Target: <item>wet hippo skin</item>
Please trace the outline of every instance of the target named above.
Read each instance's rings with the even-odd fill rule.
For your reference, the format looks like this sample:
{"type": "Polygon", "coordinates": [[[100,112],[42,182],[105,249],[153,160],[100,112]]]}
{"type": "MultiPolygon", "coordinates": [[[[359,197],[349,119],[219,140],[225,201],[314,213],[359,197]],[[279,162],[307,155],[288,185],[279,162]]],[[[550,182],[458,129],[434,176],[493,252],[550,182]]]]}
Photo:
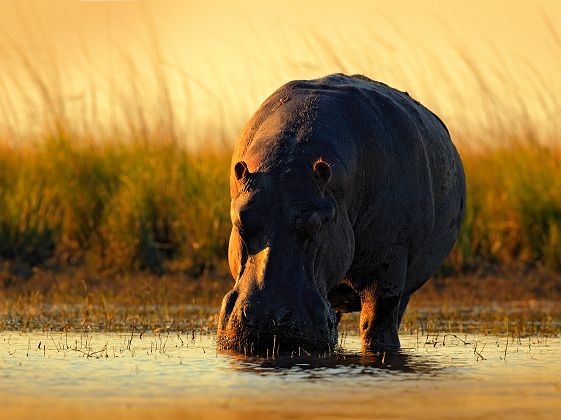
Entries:
{"type": "Polygon", "coordinates": [[[337,343],[337,325],[341,312],[360,311],[360,331],[365,351],[399,347],[398,328],[411,294],[421,287],[439,267],[452,248],[463,218],[465,198],[465,180],[461,160],[442,121],[430,111],[405,93],[359,75],[334,74],[317,80],[289,82],[272,94],[250,119],[235,146],[230,173],[232,231],[229,246],[229,265],[236,284],[224,298],[219,318],[218,339],[220,346],[251,353],[265,349],[276,351],[333,349],[337,343]]]}

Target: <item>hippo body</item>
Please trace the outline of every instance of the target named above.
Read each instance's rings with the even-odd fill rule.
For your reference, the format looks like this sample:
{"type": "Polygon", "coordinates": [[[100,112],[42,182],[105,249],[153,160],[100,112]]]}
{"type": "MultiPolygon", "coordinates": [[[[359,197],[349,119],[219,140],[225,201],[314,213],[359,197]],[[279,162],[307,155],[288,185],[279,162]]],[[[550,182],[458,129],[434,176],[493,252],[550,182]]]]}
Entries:
{"type": "Polygon", "coordinates": [[[236,285],[224,298],[219,318],[218,339],[221,346],[247,352],[260,350],[331,349],[337,345],[337,325],[341,312],[361,311],[360,326],[363,348],[369,350],[399,346],[398,329],[410,295],[422,286],[439,267],[452,248],[463,220],[465,197],[465,180],[461,160],[444,124],[438,117],[407,94],[360,75],[350,76],[335,74],[315,80],[289,82],[276,91],[264,102],[245,127],[234,149],[231,172],[231,216],[233,225],[229,248],[229,264],[236,285]]]}

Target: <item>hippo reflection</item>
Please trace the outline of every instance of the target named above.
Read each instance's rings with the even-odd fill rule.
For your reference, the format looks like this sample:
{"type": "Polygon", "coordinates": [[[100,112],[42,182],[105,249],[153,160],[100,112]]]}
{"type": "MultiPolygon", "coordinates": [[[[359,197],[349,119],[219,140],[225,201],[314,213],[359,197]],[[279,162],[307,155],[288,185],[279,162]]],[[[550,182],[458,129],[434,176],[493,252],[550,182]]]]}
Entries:
{"type": "Polygon", "coordinates": [[[438,268],[453,246],[463,218],[465,197],[465,181],[461,161],[444,124],[434,114],[404,93],[364,77],[335,74],[317,80],[289,82],[271,95],[249,121],[235,147],[230,177],[232,229],[229,246],[229,265],[236,284],[224,298],[219,318],[218,337],[220,346],[239,350],[282,349],[330,350],[336,346],[339,315],[344,312],[361,311],[360,326],[363,348],[373,349],[399,346],[398,328],[411,294],[421,287],[438,268]]]}
{"type": "Polygon", "coordinates": [[[232,354],[231,367],[236,370],[263,375],[292,375],[316,380],[321,379],[331,380],[336,377],[340,378],[348,376],[365,375],[375,377],[383,377],[389,372],[400,374],[411,374],[421,377],[429,375],[433,376],[447,373],[447,367],[435,364],[418,355],[411,355],[406,352],[398,350],[393,352],[377,354],[368,353],[364,354],[343,353],[322,355],[304,355],[282,354],[272,358],[249,357],[238,354],[232,354]]]}

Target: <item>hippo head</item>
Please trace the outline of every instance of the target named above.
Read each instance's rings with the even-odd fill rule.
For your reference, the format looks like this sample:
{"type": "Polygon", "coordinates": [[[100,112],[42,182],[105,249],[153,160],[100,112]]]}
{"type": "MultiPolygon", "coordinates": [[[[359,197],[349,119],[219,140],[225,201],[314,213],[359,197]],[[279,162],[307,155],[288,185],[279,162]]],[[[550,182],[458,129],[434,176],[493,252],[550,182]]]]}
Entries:
{"type": "Polygon", "coordinates": [[[230,172],[231,211],[232,229],[229,245],[229,266],[235,282],[232,290],[224,297],[218,323],[218,346],[249,353],[262,352],[267,349],[275,351],[332,350],[337,344],[337,316],[332,304],[332,291],[337,289],[349,270],[354,257],[355,241],[352,223],[356,216],[347,212],[360,207],[358,196],[351,192],[349,176],[357,165],[356,156],[361,156],[354,149],[352,121],[356,120],[356,110],[343,104],[344,97],[310,89],[306,81],[295,81],[287,84],[269,97],[249,121],[235,146],[230,172]]]}
{"type": "Polygon", "coordinates": [[[327,298],[328,291],[339,283],[350,263],[352,252],[352,230],[346,224],[330,187],[334,183],[332,164],[313,155],[309,158],[302,157],[278,168],[251,171],[244,160],[233,163],[231,217],[233,226],[229,246],[229,262],[232,275],[236,280],[233,289],[224,297],[219,319],[218,338],[220,347],[251,353],[266,349],[276,351],[333,349],[337,342],[337,316],[327,298]]]}

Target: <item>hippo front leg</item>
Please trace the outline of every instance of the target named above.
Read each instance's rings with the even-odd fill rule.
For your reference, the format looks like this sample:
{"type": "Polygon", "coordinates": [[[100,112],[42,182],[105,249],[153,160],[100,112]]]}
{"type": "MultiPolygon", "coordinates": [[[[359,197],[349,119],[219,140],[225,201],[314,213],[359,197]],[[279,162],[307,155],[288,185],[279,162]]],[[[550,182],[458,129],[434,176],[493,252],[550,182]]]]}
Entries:
{"type": "Polygon", "coordinates": [[[400,302],[404,288],[407,270],[408,253],[405,249],[383,266],[377,279],[359,292],[362,306],[360,318],[360,327],[363,351],[398,348],[400,344],[398,335],[400,302]]]}

